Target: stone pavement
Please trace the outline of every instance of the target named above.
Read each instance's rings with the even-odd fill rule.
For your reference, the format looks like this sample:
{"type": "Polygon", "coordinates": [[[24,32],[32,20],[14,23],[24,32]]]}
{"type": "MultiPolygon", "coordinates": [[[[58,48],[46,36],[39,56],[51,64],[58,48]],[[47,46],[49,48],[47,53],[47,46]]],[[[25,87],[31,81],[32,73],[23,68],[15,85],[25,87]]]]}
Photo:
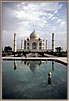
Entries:
{"type": "Polygon", "coordinates": [[[58,61],[65,64],[66,66],[67,64],[67,57],[11,57],[7,56],[9,57],[2,57],[3,60],[53,60],[58,61]]]}

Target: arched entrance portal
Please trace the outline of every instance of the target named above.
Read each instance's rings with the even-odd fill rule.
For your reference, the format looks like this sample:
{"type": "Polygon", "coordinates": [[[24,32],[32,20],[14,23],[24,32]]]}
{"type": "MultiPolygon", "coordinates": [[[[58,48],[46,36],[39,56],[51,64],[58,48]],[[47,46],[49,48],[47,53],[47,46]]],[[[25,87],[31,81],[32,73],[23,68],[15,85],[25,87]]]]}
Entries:
{"type": "Polygon", "coordinates": [[[33,42],[32,45],[32,49],[37,49],[37,45],[36,42],[33,42]]]}

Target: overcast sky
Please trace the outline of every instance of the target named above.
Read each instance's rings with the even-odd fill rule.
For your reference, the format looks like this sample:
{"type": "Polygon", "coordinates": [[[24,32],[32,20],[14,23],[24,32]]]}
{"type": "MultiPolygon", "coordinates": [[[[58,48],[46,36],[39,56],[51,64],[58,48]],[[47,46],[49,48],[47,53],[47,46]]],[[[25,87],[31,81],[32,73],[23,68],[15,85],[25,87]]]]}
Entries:
{"type": "Polygon", "coordinates": [[[16,31],[17,43],[17,48],[21,48],[21,42],[22,38],[23,40],[30,36],[30,32],[31,34],[34,30],[34,28],[37,33],[38,33],[40,37],[42,37],[45,41],[45,43],[47,38],[48,42],[48,48],[51,49],[52,39],[52,33],[56,34],[55,35],[55,47],[61,46],[65,51],[67,48],[67,2],[50,2],[52,1],[44,2],[46,1],[42,2],[27,2],[23,1],[25,2],[3,2],[2,5],[2,27],[3,43],[3,47],[10,45],[13,49],[14,43],[14,34],[16,31]]]}

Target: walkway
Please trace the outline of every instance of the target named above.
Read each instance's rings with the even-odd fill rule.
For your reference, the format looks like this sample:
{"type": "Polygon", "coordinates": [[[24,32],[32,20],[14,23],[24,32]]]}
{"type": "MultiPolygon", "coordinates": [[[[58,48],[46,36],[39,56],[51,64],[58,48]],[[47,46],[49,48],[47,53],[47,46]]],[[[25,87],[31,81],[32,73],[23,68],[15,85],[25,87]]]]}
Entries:
{"type": "Polygon", "coordinates": [[[50,57],[54,57],[56,56],[44,53],[44,56],[50,57]]]}
{"type": "Polygon", "coordinates": [[[7,56],[9,57],[2,57],[3,60],[53,60],[58,61],[66,65],[67,65],[67,57],[11,57],[7,56]]]}

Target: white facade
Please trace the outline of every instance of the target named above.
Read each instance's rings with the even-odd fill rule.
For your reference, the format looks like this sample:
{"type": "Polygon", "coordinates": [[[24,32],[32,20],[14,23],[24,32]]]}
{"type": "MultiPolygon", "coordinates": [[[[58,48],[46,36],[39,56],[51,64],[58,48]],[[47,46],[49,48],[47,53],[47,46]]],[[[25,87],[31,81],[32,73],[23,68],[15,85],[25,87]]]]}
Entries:
{"type": "Polygon", "coordinates": [[[34,30],[30,35],[30,37],[25,40],[24,41],[24,50],[32,50],[34,51],[37,50],[35,51],[39,50],[43,50],[44,48],[44,40],[41,38],[39,36],[34,30]]]}

